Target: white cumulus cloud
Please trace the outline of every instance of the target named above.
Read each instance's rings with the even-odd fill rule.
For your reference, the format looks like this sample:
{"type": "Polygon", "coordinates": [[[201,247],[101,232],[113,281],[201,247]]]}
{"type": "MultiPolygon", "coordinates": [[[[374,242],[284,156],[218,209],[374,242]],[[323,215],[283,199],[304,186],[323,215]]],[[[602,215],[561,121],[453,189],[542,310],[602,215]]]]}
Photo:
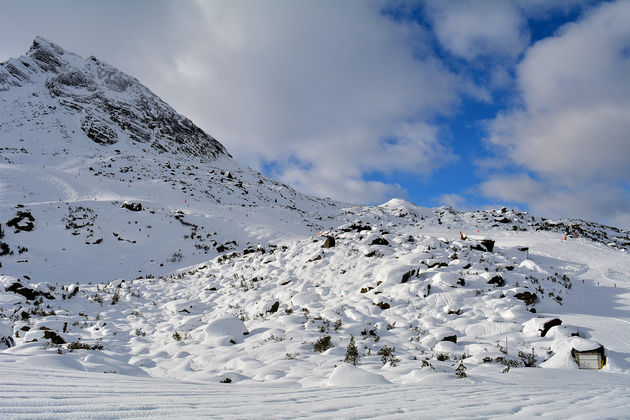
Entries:
{"type": "Polygon", "coordinates": [[[552,208],[550,195],[557,196],[563,204],[554,213],[589,217],[627,224],[630,212],[630,137],[630,24],[630,2],[622,1],[614,3],[605,3],[593,10],[578,22],[567,24],[554,36],[540,41],[528,50],[517,70],[521,104],[513,110],[502,113],[489,123],[488,145],[511,165],[536,175],[537,181],[525,175],[513,178],[491,179],[484,184],[483,191],[488,196],[523,202],[534,208],[552,208]]]}
{"type": "Polygon", "coordinates": [[[435,33],[442,45],[450,52],[455,55],[468,60],[472,60],[481,56],[497,55],[511,58],[515,58],[529,45],[529,33],[527,29],[526,17],[515,2],[496,0],[475,1],[469,0],[441,1],[437,0],[426,2],[426,9],[435,29],[435,33]]]}

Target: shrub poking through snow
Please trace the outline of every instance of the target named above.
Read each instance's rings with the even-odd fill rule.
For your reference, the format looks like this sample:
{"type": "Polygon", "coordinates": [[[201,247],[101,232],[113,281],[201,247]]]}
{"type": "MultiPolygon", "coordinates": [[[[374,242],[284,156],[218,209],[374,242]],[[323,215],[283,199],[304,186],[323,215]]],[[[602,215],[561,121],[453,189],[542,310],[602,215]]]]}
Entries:
{"type": "Polygon", "coordinates": [[[331,336],[325,336],[320,338],[313,344],[313,347],[314,351],[319,352],[323,352],[335,346],[331,343],[331,336]]]}
{"type": "Polygon", "coordinates": [[[439,361],[443,361],[450,360],[450,355],[446,353],[439,353],[436,355],[436,359],[439,361]]]}
{"type": "Polygon", "coordinates": [[[71,352],[75,350],[102,350],[103,346],[99,343],[93,344],[95,345],[90,345],[86,343],[78,342],[80,341],[77,341],[67,344],[67,349],[71,352]]]}
{"type": "Polygon", "coordinates": [[[359,354],[358,349],[356,345],[355,339],[353,335],[351,335],[351,338],[347,348],[344,361],[351,364],[355,366],[357,366],[359,361],[359,354]]]}
{"type": "Polygon", "coordinates": [[[120,296],[119,291],[117,290],[112,297],[111,302],[112,305],[114,305],[119,302],[120,296]]]}
{"type": "Polygon", "coordinates": [[[531,353],[526,353],[522,351],[518,351],[518,355],[521,359],[525,367],[536,367],[536,358],[534,349],[532,346],[531,353]]]}
{"type": "Polygon", "coordinates": [[[381,361],[384,365],[388,363],[391,365],[389,366],[395,367],[400,360],[400,359],[396,357],[395,353],[395,347],[390,347],[384,346],[376,353],[381,356],[381,361]]]}

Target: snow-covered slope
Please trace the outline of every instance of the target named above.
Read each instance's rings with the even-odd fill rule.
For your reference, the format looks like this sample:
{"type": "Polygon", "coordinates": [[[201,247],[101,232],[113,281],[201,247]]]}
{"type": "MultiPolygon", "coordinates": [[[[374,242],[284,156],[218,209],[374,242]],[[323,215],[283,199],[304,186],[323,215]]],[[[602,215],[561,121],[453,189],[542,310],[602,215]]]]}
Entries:
{"type": "MultiPolygon", "coordinates": [[[[428,209],[397,198],[377,207],[345,204],[304,195],[233,160],[225,147],[169,107],[136,80],[92,57],[84,59],[38,37],[26,55],[0,65],[0,370],[25,377],[1,383],[19,392],[51,373],[83,382],[102,372],[154,378],[128,379],[129,387],[161,378],[206,384],[236,383],[246,389],[261,383],[309,388],[370,384],[381,392],[409,393],[413,383],[466,390],[479,384],[489,393],[510,383],[526,381],[519,395],[534,402],[531,392],[537,379],[550,377],[546,369],[562,369],[563,387],[574,378],[592,382],[596,375],[600,395],[607,386],[630,387],[630,233],[622,230],[580,220],[548,220],[510,209],[458,212],[448,208],[428,209]],[[605,347],[607,363],[600,373],[578,371],[571,350],[605,347]],[[343,362],[352,336],[357,341],[358,368],[343,362]]],[[[519,412],[513,403],[495,411],[478,411],[480,416],[519,412]]],[[[17,418],[26,416],[8,396],[5,404],[17,418]]],[[[195,414],[249,415],[245,412],[208,410],[195,414]]],[[[383,410],[382,415],[419,413],[413,406],[401,411],[383,410]]],[[[617,416],[622,405],[609,406],[609,415],[617,416]]],[[[340,395],[365,395],[365,390],[340,395]]]]}
{"type": "Polygon", "coordinates": [[[33,231],[5,228],[11,254],[3,257],[4,272],[17,276],[26,275],[37,281],[72,282],[88,278],[95,282],[144,274],[164,274],[174,268],[201,262],[224,251],[321,229],[339,204],[309,197],[233,161],[222,145],[176,112],[133,78],[92,57],[84,59],[42,38],[36,38],[29,52],[18,59],[11,59],[0,66],[0,224],[15,218],[32,217],[33,231]],[[141,207],[122,207],[126,201],[140,203],[141,207]]]}

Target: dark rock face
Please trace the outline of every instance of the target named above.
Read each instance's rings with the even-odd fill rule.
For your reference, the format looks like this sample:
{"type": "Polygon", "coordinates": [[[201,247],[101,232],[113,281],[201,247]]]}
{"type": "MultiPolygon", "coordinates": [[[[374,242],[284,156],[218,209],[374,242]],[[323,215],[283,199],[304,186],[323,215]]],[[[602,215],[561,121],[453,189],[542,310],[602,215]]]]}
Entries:
{"type": "Polygon", "coordinates": [[[81,122],[81,128],[88,137],[96,143],[104,145],[108,145],[115,144],[118,140],[118,134],[113,130],[104,122],[90,115],[86,115],[81,122]]]}
{"type": "Polygon", "coordinates": [[[557,318],[551,319],[553,320],[548,321],[543,324],[543,328],[539,330],[541,334],[541,337],[545,337],[547,333],[552,327],[561,325],[562,321],[557,318]]]}
{"type": "Polygon", "coordinates": [[[493,277],[486,283],[488,284],[492,284],[498,287],[502,287],[505,286],[505,280],[499,275],[497,275],[493,277]]]}
{"type": "Polygon", "coordinates": [[[57,73],[62,65],[59,55],[63,55],[63,49],[62,49],[54,44],[46,45],[37,37],[30,46],[29,55],[36,60],[38,66],[43,70],[48,72],[57,73]]]}
{"type": "Polygon", "coordinates": [[[335,238],[331,236],[327,236],[325,241],[323,245],[321,246],[324,248],[330,248],[335,247],[335,238]]]}
{"type": "Polygon", "coordinates": [[[443,338],[439,341],[447,341],[455,343],[457,343],[457,336],[455,335],[450,335],[452,336],[447,336],[443,338]]]}
{"type": "Polygon", "coordinates": [[[43,292],[28,288],[24,286],[18,282],[17,282],[5,288],[5,291],[14,293],[19,294],[23,296],[28,300],[34,300],[40,296],[52,300],[56,299],[49,293],[43,292]]]}

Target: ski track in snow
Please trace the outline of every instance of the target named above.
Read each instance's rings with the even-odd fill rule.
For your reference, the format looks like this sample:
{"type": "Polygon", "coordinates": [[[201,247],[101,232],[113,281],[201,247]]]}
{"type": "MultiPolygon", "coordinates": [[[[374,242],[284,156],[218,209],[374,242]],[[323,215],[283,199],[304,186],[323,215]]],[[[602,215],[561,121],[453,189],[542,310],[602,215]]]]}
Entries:
{"type": "Polygon", "coordinates": [[[389,385],[318,389],[303,389],[287,386],[236,386],[232,384],[208,385],[114,375],[103,375],[50,370],[45,373],[12,369],[0,358],[5,379],[0,387],[0,403],[3,419],[83,419],[200,417],[235,418],[389,419],[424,418],[529,418],[537,416],[554,419],[627,418],[630,401],[630,381],[624,376],[583,372],[579,375],[556,370],[533,374],[531,370],[521,369],[507,382],[501,373],[486,373],[488,382],[477,380],[448,381],[442,384],[436,381],[406,386],[389,385]]]}

